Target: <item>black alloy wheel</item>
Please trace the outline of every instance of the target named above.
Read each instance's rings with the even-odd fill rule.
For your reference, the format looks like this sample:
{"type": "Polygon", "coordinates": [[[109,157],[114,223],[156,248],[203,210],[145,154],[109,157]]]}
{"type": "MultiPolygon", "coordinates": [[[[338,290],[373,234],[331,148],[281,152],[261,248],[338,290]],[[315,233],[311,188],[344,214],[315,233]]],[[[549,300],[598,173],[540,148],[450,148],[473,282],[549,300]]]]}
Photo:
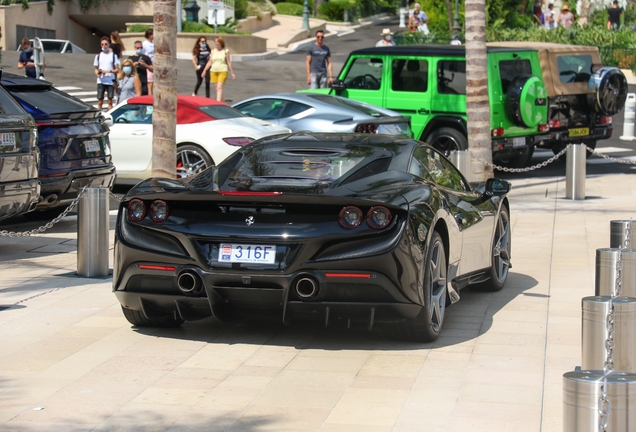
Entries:
{"type": "Polygon", "coordinates": [[[447,127],[442,127],[431,132],[424,140],[427,143],[441,152],[447,157],[449,157],[452,151],[467,150],[468,146],[467,138],[459,131],[455,129],[447,127]]]}
{"type": "Polygon", "coordinates": [[[511,265],[511,234],[510,221],[508,211],[505,206],[502,206],[497,220],[492,249],[492,265],[487,274],[490,279],[477,286],[486,291],[494,292],[502,289],[506,283],[511,265]]]}

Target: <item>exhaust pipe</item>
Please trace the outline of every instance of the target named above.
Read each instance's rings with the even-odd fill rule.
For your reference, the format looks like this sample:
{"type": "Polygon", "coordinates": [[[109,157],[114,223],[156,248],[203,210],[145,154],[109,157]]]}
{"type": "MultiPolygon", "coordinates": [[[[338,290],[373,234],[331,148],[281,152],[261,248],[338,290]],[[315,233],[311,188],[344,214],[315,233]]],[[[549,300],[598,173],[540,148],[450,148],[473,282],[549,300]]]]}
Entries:
{"type": "Polygon", "coordinates": [[[186,294],[197,293],[201,289],[202,285],[202,280],[198,273],[191,271],[186,270],[179,275],[177,281],[178,287],[182,292],[186,294]]]}
{"type": "Polygon", "coordinates": [[[58,201],[58,195],[56,194],[51,194],[47,196],[39,198],[38,205],[45,206],[50,206],[54,204],[58,201]]]}
{"type": "Polygon", "coordinates": [[[300,298],[305,299],[309,299],[313,298],[317,295],[319,291],[319,287],[317,282],[313,278],[307,277],[302,277],[296,282],[295,289],[296,293],[300,298]]]}

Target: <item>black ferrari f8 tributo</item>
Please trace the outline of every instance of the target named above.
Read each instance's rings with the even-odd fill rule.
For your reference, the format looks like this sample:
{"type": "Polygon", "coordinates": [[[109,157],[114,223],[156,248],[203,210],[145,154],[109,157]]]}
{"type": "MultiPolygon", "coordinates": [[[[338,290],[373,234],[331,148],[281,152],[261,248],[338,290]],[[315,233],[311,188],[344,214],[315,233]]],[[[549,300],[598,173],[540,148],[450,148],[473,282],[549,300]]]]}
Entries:
{"type": "Polygon", "coordinates": [[[499,290],[505,285],[510,267],[511,241],[508,194],[510,183],[495,178],[473,187],[443,155],[422,141],[370,134],[319,134],[299,133],[265,138],[243,147],[219,165],[187,179],[152,178],[139,183],[122,199],[117,218],[113,288],[127,319],[136,326],[168,327],[212,316],[224,321],[240,317],[273,316],[286,322],[294,318],[315,318],[327,324],[336,318],[363,321],[371,328],[375,322],[394,322],[403,336],[415,341],[432,341],[440,334],[447,306],[459,300],[459,289],[474,283],[487,290],[499,290]]]}

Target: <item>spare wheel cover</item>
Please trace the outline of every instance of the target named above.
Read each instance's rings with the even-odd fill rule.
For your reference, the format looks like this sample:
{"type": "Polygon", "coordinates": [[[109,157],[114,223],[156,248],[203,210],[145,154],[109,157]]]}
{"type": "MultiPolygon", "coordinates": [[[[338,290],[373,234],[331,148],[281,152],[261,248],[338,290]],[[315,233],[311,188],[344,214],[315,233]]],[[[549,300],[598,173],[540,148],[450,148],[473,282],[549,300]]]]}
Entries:
{"type": "Polygon", "coordinates": [[[522,120],[526,127],[533,128],[541,124],[547,123],[547,92],[542,80],[535,76],[530,76],[523,85],[520,96],[519,107],[519,113],[522,120]]]}
{"type": "Polygon", "coordinates": [[[598,111],[607,116],[612,116],[621,112],[624,107],[628,91],[627,81],[623,73],[617,67],[605,67],[598,69],[590,78],[589,87],[596,89],[596,101],[598,111]]]}

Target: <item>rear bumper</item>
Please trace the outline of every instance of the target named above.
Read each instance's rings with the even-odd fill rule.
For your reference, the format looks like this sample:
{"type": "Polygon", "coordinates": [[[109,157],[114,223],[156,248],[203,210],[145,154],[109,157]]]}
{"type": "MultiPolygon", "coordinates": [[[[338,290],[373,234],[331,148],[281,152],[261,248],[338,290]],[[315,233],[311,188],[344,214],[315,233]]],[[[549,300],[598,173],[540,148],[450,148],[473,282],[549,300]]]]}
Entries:
{"type": "Polygon", "coordinates": [[[510,137],[494,138],[491,140],[493,155],[493,160],[497,161],[505,159],[509,159],[520,154],[527,152],[534,144],[535,140],[535,136],[527,136],[523,137],[510,137]],[[524,142],[520,144],[517,140],[523,139],[524,142]]]}
{"type": "Polygon", "coordinates": [[[37,179],[0,184],[0,220],[27,212],[33,210],[37,204],[40,191],[40,185],[37,179]]]}
{"type": "Polygon", "coordinates": [[[553,129],[540,140],[537,140],[536,145],[538,147],[550,148],[556,144],[563,146],[571,143],[574,144],[579,144],[585,141],[595,141],[612,138],[613,128],[610,124],[609,126],[597,126],[593,128],[590,128],[589,135],[581,136],[570,136],[570,132],[567,128],[557,129],[553,129]]]}
{"type": "Polygon", "coordinates": [[[115,166],[111,165],[98,168],[79,170],[74,170],[63,176],[57,177],[48,177],[40,179],[41,185],[41,199],[38,205],[39,209],[55,207],[59,205],[67,203],[76,198],[78,191],[83,187],[88,185],[95,186],[103,186],[109,188],[113,185],[116,175],[115,166]]]}

